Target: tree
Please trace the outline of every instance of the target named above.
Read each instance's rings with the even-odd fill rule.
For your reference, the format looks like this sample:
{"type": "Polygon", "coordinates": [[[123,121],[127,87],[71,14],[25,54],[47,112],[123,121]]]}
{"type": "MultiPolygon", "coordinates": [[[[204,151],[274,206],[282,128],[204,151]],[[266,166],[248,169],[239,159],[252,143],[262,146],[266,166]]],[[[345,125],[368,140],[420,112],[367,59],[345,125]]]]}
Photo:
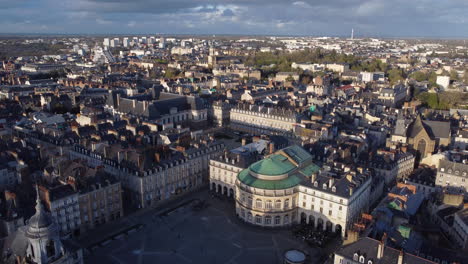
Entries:
{"type": "Polygon", "coordinates": [[[431,87],[437,87],[436,80],[437,82],[437,74],[435,72],[431,72],[429,75],[428,80],[430,84],[431,87]]]}
{"type": "Polygon", "coordinates": [[[295,78],[294,80],[293,76],[289,75],[285,80],[288,82],[294,82],[295,78]]]}
{"type": "Polygon", "coordinates": [[[173,78],[177,77],[180,73],[180,71],[174,68],[167,68],[164,75],[165,78],[173,78]]]}
{"type": "Polygon", "coordinates": [[[454,70],[451,70],[450,73],[450,78],[451,80],[455,80],[455,81],[459,80],[458,72],[454,70]]]}
{"type": "Polygon", "coordinates": [[[465,84],[468,84],[468,68],[466,68],[464,72],[464,76],[463,80],[465,84]]]}
{"type": "Polygon", "coordinates": [[[429,77],[428,74],[425,73],[420,71],[415,72],[411,73],[409,77],[419,82],[426,81],[427,81],[429,77]]]}
{"type": "Polygon", "coordinates": [[[390,70],[389,70],[387,74],[388,74],[388,78],[391,84],[395,84],[400,81],[403,81],[404,79],[404,77],[403,70],[395,68],[390,70]]]}
{"type": "Polygon", "coordinates": [[[417,98],[425,105],[430,108],[435,109],[440,109],[444,110],[456,107],[461,103],[464,103],[468,98],[464,93],[456,92],[443,92],[438,94],[425,92],[417,95],[417,98]]]}

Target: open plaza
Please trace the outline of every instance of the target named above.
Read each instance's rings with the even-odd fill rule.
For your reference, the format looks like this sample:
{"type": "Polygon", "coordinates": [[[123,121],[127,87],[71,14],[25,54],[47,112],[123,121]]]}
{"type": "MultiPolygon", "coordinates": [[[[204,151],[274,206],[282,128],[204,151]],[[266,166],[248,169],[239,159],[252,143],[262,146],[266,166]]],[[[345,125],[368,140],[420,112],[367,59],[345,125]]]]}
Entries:
{"type": "MultiPolygon", "coordinates": [[[[291,249],[298,249],[307,254],[307,263],[316,263],[323,254],[320,249],[312,247],[293,235],[290,229],[265,229],[249,225],[239,220],[235,214],[234,203],[226,198],[213,197],[208,191],[202,190],[176,203],[171,209],[157,210],[149,210],[142,215],[128,217],[121,224],[134,228],[127,229],[119,234],[114,234],[98,243],[84,245],[88,247],[86,258],[90,263],[215,263],[283,263],[284,252],[291,249]],[[204,201],[200,207],[195,206],[200,201],[204,201]]],[[[82,243],[91,243],[92,239],[88,239],[82,243]]]]}

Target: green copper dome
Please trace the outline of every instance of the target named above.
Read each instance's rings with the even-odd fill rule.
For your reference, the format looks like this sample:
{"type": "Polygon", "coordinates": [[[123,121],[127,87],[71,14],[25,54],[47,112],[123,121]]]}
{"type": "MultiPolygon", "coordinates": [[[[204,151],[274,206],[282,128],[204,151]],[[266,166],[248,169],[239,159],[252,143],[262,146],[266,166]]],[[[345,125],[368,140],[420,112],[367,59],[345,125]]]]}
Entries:
{"type": "Polygon", "coordinates": [[[241,171],[238,176],[238,180],[244,184],[254,188],[269,190],[275,190],[286,189],[291,188],[296,186],[303,180],[303,176],[297,173],[290,176],[284,179],[278,180],[265,180],[259,179],[253,176],[249,173],[249,169],[244,169],[246,170],[241,171]]]}
{"type": "Polygon", "coordinates": [[[279,175],[286,174],[290,171],[297,167],[292,163],[283,155],[274,154],[262,160],[255,163],[250,166],[250,170],[255,173],[265,175],[279,175]]]}
{"type": "Polygon", "coordinates": [[[319,170],[320,168],[312,162],[312,156],[305,150],[297,145],[293,145],[271,155],[260,161],[254,163],[239,173],[237,179],[242,183],[251,187],[269,190],[276,190],[292,188],[298,185],[308,177],[319,170]]]}

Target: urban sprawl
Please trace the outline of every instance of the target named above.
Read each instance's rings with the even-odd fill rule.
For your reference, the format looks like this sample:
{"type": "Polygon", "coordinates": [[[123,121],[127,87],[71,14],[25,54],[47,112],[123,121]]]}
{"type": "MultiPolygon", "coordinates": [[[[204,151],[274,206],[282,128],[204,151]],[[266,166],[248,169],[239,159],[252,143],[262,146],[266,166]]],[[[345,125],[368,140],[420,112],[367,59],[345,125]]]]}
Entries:
{"type": "Polygon", "coordinates": [[[468,45],[464,40],[395,39],[316,37],[194,36],[9,36],[0,36],[0,235],[0,263],[300,263],[371,264],[468,263],[468,45]]]}

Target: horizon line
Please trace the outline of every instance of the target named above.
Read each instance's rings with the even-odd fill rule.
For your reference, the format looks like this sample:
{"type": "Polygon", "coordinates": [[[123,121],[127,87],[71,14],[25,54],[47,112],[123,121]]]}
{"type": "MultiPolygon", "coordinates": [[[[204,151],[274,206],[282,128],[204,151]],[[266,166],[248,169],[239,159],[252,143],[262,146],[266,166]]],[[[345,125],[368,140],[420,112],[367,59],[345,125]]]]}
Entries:
{"type": "MultiPolygon", "coordinates": [[[[350,39],[348,35],[341,34],[335,35],[321,35],[289,34],[248,34],[226,33],[157,33],[22,33],[4,32],[0,32],[0,36],[5,36],[9,35],[20,36],[43,35],[48,36],[84,36],[88,35],[95,36],[110,36],[114,35],[125,36],[160,35],[169,36],[207,36],[212,37],[235,36],[240,36],[238,37],[247,36],[270,37],[305,37],[318,38],[322,37],[335,38],[341,38],[350,39]]],[[[382,39],[415,39],[438,40],[468,40],[468,36],[464,37],[458,36],[388,36],[375,36],[371,35],[365,36],[359,36],[354,35],[354,40],[373,38],[382,39]]]]}

